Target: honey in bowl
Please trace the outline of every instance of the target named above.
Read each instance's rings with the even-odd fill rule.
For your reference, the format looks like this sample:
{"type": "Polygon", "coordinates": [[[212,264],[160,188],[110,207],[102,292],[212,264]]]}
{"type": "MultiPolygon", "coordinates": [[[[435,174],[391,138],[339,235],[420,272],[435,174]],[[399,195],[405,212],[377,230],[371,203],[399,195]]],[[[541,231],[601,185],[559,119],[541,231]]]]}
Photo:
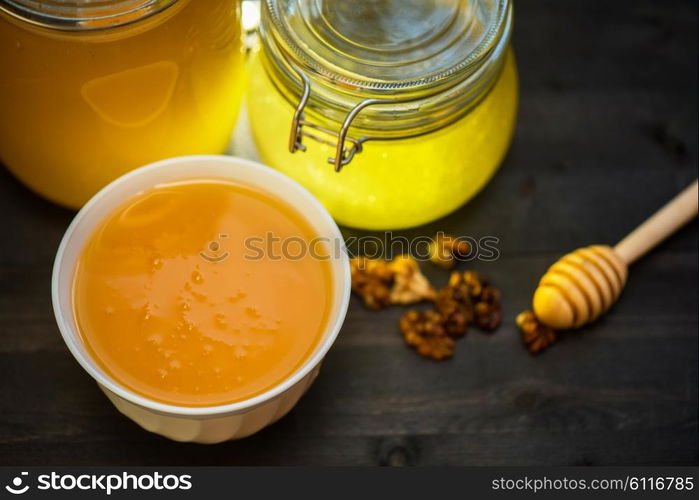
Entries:
{"type": "Polygon", "coordinates": [[[160,185],[137,194],[108,215],[88,238],[79,258],[73,280],[73,308],[79,332],[89,353],[105,373],[128,390],[155,401],[180,406],[199,407],[221,405],[241,401],[267,391],[293,374],[312,354],[322,338],[330,312],[333,281],[328,244],[321,240],[301,214],[288,203],[248,185],[216,180],[195,180],[160,185]]]}

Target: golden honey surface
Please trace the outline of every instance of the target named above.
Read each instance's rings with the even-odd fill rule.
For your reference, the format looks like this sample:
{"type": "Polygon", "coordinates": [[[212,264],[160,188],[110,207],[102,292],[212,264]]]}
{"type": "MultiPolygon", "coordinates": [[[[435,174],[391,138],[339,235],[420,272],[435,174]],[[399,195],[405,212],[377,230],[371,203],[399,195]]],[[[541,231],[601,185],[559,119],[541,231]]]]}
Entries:
{"type": "Polygon", "coordinates": [[[332,279],[330,265],[325,247],[314,245],[314,253],[301,253],[297,248],[301,242],[311,242],[316,236],[308,223],[289,205],[269,195],[241,185],[209,181],[163,185],[141,193],[117,209],[98,226],[82,250],[74,279],[74,310],[80,334],[93,358],[108,375],[127,389],[153,400],[183,406],[212,406],[244,400],[274,387],[298,369],[311,355],[323,335],[331,305],[332,279]],[[273,248],[248,238],[265,238],[269,231],[277,239],[273,248]],[[283,253],[283,241],[294,241],[296,246],[283,253]]]}
{"type": "Polygon", "coordinates": [[[234,124],[245,83],[238,0],[179,0],[157,14],[128,25],[90,32],[65,32],[35,27],[0,13],[0,111],[0,160],[21,180],[38,193],[56,202],[72,207],[79,207],[104,185],[133,168],[161,159],[179,155],[224,152],[234,124]]]}

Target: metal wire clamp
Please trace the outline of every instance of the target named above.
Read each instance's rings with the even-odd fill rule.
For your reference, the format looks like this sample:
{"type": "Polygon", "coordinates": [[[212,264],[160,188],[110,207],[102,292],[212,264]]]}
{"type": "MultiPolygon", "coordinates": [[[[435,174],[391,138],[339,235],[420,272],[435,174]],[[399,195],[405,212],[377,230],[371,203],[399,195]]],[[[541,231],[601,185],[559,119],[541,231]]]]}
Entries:
{"type": "Polygon", "coordinates": [[[357,139],[347,136],[353,121],[360,112],[366,108],[374,105],[404,103],[414,101],[419,98],[397,99],[380,99],[372,98],[363,100],[353,107],[344,120],[339,132],[334,131],[306,120],[304,111],[311,95],[311,82],[307,74],[290,61],[286,60],[298,76],[303,86],[302,94],[293,116],[289,141],[289,150],[291,154],[300,151],[305,152],[307,148],[302,141],[303,137],[308,137],[317,141],[335,148],[335,157],[327,158],[327,162],[334,166],[335,172],[340,172],[343,167],[351,162],[355,155],[362,152],[364,142],[371,140],[385,140],[385,137],[364,136],[357,139]],[[312,129],[334,138],[334,140],[326,139],[304,129],[304,127],[312,129]]]}

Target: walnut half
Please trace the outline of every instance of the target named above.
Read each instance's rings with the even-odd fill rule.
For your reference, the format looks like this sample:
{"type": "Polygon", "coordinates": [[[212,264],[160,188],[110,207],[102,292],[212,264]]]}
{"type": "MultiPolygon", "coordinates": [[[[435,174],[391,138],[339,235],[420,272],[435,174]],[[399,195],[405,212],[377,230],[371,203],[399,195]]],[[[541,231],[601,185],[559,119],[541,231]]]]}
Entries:
{"type": "Polygon", "coordinates": [[[447,335],[443,325],[443,319],[440,314],[435,311],[424,311],[408,310],[401,318],[399,324],[400,329],[406,343],[410,346],[414,347],[421,356],[429,358],[436,361],[442,360],[453,356],[455,347],[454,340],[447,335]]]}
{"type": "Polygon", "coordinates": [[[433,300],[435,292],[427,279],[421,272],[417,263],[411,256],[402,255],[390,262],[382,259],[370,259],[363,257],[351,258],[350,263],[353,291],[362,298],[365,305],[372,309],[381,309],[390,305],[399,304],[404,305],[413,304],[425,300],[433,300]]]}
{"type": "Polygon", "coordinates": [[[394,283],[390,295],[390,302],[393,304],[400,304],[404,305],[416,303],[425,300],[433,300],[436,294],[435,291],[427,279],[421,272],[417,263],[412,257],[405,255],[401,255],[387,265],[394,272],[394,283]]]}

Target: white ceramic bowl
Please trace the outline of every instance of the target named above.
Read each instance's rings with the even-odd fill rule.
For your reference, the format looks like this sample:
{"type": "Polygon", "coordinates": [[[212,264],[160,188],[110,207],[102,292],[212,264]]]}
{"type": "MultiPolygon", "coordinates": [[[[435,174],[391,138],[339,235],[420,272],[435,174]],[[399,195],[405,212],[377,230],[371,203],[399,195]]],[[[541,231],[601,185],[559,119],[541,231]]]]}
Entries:
{"type": "Polygon", "coordinates": [[[318,235],[343,243],[341,233],[330,215],[306,189],[281,173],[255,162],[227,156],[187,156],[160,161],[130,172],[111,183],[94,196],[78,213],[67,230],[58,249],[52,276],[52,298],[54,311],[61,334],[74,357],[95,380],[119,411],[146,429],[178,441],[213,443],[245,437],[256,432],[285,415],[296,403],[317,376],[320,364],[338,334],[346,313],[350,292],[350,276],[348,260],[344,245],[340,254],[332,256],[333,288],[333,306],[323,338],[310,358],[293,374],[278,385],[259,395],[240,402],[210,407],[185,407],[166,404],[151,400],[130,391],[103,372],[87,351],[80,337],[73,314],[71,289],[77,259],[86,241],[98,224],[119,205],[138,192],[161,183],[200,178],[235,181],[258,187],[283,199],[294,206],[307,219],[318,235]]]}

